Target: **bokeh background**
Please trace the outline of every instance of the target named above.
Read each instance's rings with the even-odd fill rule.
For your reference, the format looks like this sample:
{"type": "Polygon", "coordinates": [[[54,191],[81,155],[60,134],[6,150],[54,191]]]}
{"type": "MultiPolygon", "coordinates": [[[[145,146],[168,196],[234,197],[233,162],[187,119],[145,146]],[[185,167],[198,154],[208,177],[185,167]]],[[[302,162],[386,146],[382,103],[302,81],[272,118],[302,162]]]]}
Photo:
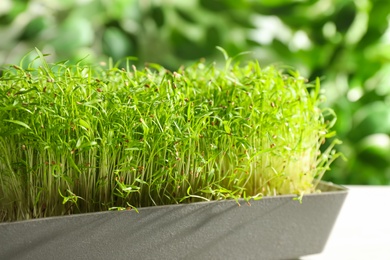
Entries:
{"type": "Polygon", "coordinates": [[[209,62],[224,58],[215,46],[221,46],[232,56],[248,51],[243,59],[258,59],[261,65],[282,64],[294,67],[310,80],[320,77],[327,98],[326,105],[334,109],[338,117],[335,129],[343,143],[338,148],[349,160],[337,160],[324,179],[343,184],[390,184],[390,10],[390,1],[376,0],[167,0],[0,0],[0,66],[5,67],[11,64],[19,64],[23,56],[27,62],[35,57],[34,46],[51,55],[47,58],[51,61],[68,60],[73,63],[82,60],[91,64],[107,61],[109,56],[116,62],[128,56],[138,57],[136,63],[140,66],[146,62],[160,63],[172,70],[205,57],[209,62]]]}

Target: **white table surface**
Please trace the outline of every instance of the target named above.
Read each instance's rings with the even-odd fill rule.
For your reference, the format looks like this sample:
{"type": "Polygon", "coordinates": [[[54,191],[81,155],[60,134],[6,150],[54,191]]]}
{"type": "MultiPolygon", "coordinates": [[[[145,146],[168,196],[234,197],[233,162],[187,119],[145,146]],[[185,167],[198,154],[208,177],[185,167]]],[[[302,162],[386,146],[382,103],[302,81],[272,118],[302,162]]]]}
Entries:
{"type": "Polygon", "coordinates": [[[302,257],[301,260],[335,260],[358,260],[362,259],[375,260],[390,260],[390,186],[346,186],[349,190],[349,192],[323,252],[320,254],[302,257]]]}

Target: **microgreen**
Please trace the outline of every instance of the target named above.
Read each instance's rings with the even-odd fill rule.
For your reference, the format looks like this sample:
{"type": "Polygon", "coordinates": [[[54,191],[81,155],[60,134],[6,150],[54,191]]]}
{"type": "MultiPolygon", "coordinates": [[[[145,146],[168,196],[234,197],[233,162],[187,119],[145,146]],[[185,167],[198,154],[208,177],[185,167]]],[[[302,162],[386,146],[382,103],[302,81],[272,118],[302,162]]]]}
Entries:
{"type": "Polygon", "coordinates": [[[47,64],[43,55],[38,51],[38,59],[26,67],[12,66],[4,70],[0,83],[0,221],[8,221],[84,212],[214,200],[243,198],[247,200],[282,194],[295,194],[299,196],[316,191],[317,182],[337,155],[333,150],[334,143],[322,153],[320,147],[333,134],[330,129],[332,123],[323,118],[331,110],[318,108],[321,98],[319,81],[309,83],[295,72],[286,73],[274,67],[261,68],[255,60],[243,66],[229,59],[224,69],[202,62],[172,72],[156,64],[151,64],[142,69],[131,66],[130,59],[126,68],[78,65],[64,63],[47,64]],[[33,66],[38,60],[41,66],[33,66]]]}

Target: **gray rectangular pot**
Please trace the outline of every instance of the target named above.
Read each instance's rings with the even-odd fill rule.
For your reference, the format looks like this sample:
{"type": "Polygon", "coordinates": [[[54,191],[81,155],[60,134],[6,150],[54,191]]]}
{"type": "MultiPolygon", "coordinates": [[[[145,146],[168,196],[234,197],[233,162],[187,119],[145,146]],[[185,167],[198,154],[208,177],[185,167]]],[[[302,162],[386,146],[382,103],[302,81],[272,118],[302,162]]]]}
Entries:
{"type": "Polygon", "coordinates": [[[290,196],[266,197],[258,201],[251,201],[249,206],[245,201],[240,201],[241,206],[232,200],[141,208],[138,213],[134,211],[104,212],[32,220],[0,224],[0,259],[199,259],[292,259],[305,255],[322,252],[347,193],[345,188],[327,183],[322,183],[322,193],[305,195],[301,204],[290,196]]]}

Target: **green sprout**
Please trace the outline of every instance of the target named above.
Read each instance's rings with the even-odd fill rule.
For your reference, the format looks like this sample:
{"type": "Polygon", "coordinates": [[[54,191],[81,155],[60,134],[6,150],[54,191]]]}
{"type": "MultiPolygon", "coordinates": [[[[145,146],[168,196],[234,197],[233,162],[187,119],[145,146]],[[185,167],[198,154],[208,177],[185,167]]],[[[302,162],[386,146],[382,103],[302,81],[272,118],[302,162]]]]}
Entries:
{"type": "Polygon", "coordinates": [[[126,68],[60,63],[48,64],[40,51],[37,60],[26,66],[12,66],[4,70],[0,80],[0,221],[10,221],[85,212],[215,200],[243,198],[247,200],[284,194],[295,194],[299,197],[315,192],[318,182],[331,163],[338,155],[333,148],[338,141],[334,141],[322,153],[321,146],[336,134],[329,130],[334,122],[331,110],[318,107],[322,100],[319,80],[310,83],[294,71],[285,72],[274,67],[261,68],[255,60],[242,66],[228,57],[224,69],[201,61],[191,66],[172,72],[156,64],[148,64],[144,69],[137,69],[128,61],[126,68]]]}

